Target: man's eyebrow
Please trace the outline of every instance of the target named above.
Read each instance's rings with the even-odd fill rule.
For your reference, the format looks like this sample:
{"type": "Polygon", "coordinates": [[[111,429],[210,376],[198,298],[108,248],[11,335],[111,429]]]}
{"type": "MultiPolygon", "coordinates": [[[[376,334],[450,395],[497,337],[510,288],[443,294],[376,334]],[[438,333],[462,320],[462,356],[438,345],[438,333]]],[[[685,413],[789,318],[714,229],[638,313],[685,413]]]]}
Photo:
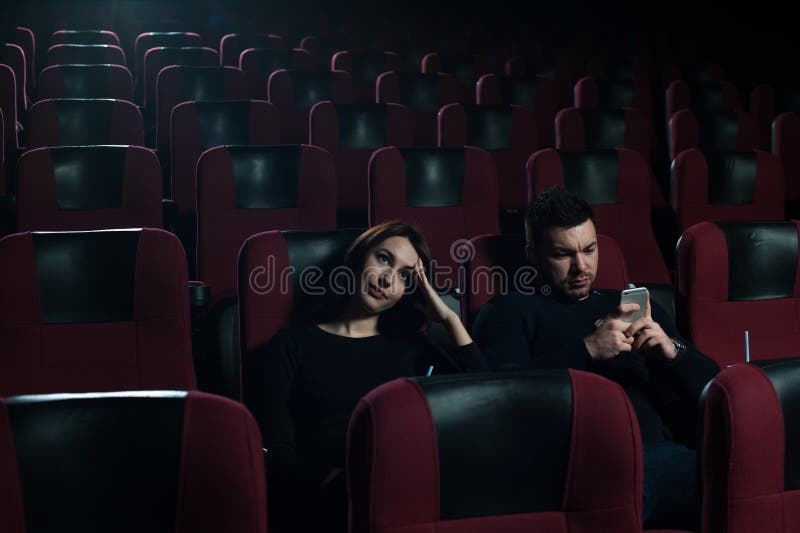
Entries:
{"type": "Polygon", "coordinates": [[[590,248],[596,247],[597,245],[597,241],[594,241],[588,244],[588,245],[584,247],[584,250],[586,250],[590,248]]]}

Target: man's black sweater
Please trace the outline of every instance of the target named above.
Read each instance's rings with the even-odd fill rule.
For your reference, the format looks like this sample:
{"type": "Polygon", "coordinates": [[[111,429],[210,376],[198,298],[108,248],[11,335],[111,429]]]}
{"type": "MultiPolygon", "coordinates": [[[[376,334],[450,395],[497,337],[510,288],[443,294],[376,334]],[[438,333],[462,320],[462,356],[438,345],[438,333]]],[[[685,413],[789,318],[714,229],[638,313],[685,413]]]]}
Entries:
{"type": "MultiPolygon", "coordinates": [[[[481,348],[491,369],[508,370],[539,368],[569,368],[594,372],[620,384],[629,396],[637,415],[644,443],[676,439],[693,447],[697,403],[705,385],[719,370],[718,365],[686,342],[688,349],[671,361],[657,356],[649,357],[634,351],[621,353],[612,359],[599,361],[591,358],[582,339],[594,330],[597,319],[605,317],[620,304],[620,291],[592,289],[588,298],[576,302],[549,296],[512,293],[496,297],[483,307],[476,320],[472,336],[481,348]]],[[[670,337],[678,337],[674,324],[658,306],[652,305],[652,317],[670,337]]]]}

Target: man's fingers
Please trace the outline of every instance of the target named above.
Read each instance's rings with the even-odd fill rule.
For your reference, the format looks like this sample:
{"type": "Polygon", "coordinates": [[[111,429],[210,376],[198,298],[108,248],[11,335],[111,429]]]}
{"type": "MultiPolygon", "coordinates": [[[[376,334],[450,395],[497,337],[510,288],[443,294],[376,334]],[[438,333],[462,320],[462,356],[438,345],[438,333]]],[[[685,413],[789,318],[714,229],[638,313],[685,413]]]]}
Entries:
{"type": "Polygon", "coordinates": [[[639,310],[640,307],[639,304],[633,303],[620,304],[614,311],[612,311],[608,316],[611,318],[618,318],[626,314],[639,310]]]}
{"type": "Polygon", "coordinates": [[[650,330],[645,330],[637,336],[632,347],[638,351],[642,349],[650,339],[657,335],[657,332],[650,330]]]}
{"type": "Polygon", "coordinates": [[[641,333],[642,330],[652,326],[652,322],[649,318],[645,317],[640,319],[639,319],[629,325],[625,331],[625,334],[629,336],[635,336],[641,333]]]}

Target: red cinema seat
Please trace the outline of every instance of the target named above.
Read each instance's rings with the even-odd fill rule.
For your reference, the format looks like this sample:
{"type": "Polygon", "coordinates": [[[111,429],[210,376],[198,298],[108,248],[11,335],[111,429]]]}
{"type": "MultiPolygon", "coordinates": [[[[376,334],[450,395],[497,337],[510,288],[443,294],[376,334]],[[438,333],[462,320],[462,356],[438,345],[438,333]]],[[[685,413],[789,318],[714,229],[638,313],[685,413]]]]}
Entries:
{"type": "Polygon", "coordinates": [[[84,232],[17,233],[0,240],[0,342],[4,347],[0,355],[0,395],[147,389],[191,389],[196,388],[190,341],[189,295],[185,254],[176,236],[161,230],[149,228],[84,232]]]}
{"type": "Polygon", "coordinates": [[[29,148],[55,146],[113,144],[142,146],[144,142],[142,118],[138,108],[130,101],[107,99],[50,99],[37,102],[29,109],[27,131],[29,148]]]}
{"type": "Polygon", "coordinates": [[[126,64],[124,51],[118,46],[114,45],[89,45],[67,44],[52,45],[46,52],[45,67],[62,64],[115,64],[125,66],[126,64]]]}
{"type": "Polygon", "coordinates": [[[0,468],[4,473],[0,487],[4,500],[4,511],[0,516],[0,529],[8,533],[19,533],[41,529],[62,529],[72,531],[96,531],[117,520],[139,531],[191,531],[199,533],[267,533],[266,492],[260,432],[251,414],[240,404],[206,393],[177,391],[150,391],[144,392],[34,395],[0,399],[0,468]]]}
{"type": "Polygon", "coordinates": [[[238,67],[240,55],[243,51],[252,48],[275,49],[286,48],[285,39],[279,35],[267,34],[258,34],[230,33],[223,36],[220,40],[219,46],[220,56],[220,65],[238,67]]]}
{"type": "Polygon", "coordinates": [[[278,49],[250,48],[243,51],[239,57],[239,66],[245,74],[249,92],[249,98],[267,100],[268,96],[268,81],[271,74],[280,69],[293,70],[312,70],[313,66],[312,56],[307,51],[300,49],[278,49]]]}
{"type": "Polygon", "coordinates": [[[46,68],[40,73],[37,89],[38,100],[42,100],[54,98],[82,98],[86,99],[105,98],[133,101],[133,79],[129,70],[125,67],[118,65],[56,65],[46,68]]]}

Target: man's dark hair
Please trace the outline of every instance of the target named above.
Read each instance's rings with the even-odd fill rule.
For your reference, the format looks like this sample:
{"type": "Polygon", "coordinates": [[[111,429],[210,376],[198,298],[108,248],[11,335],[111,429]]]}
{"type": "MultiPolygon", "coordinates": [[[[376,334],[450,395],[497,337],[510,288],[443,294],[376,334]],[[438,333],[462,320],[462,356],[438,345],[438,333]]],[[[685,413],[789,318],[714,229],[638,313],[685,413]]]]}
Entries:
{"type": "Polygon", "coordinates": [[[581,197],[560,187],[554,186],[540,193],[527,208],[525,220],[526,237],[528,244],[535,248],[540,244],[543,233],[546,229],[553,227],[568,228],[575,227],[590,219],[594,222],[595,216],[591,206],[581,197]]]}

